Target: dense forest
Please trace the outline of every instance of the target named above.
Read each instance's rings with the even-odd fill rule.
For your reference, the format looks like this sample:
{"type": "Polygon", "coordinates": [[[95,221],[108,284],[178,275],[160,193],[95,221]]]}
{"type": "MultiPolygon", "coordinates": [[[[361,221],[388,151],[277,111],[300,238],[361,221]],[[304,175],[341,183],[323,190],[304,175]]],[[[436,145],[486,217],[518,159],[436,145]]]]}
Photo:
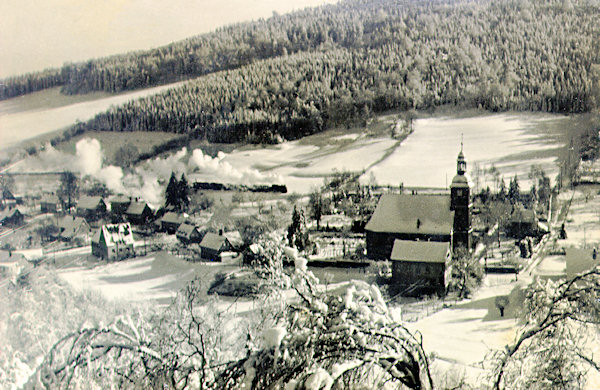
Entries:
{"type": "Polygon", "coordinates": [[[113,109],[87,123],[88,128],[119,131],[143,130],[185,133],[212,141],[228,142],[242,140],[271,143],[281,137],[293,138],[318,131],[329,125],[351,125],[365,120],[372,113],[394,108],[426,109],[445,104],[454,104],[491,110],[529,110],[566,113],[589,111],[597,106],[600,74],[600,6],[592,1],[439,1],[421,2],[374,0],[368,2],[350,1],[229,27],[153,50],[110,57],[4,80],[0,94],[4,98],[58,85],[67,93],[83,93],[95,90],[114,92],[145,87],[184,78],[202,76],[179,88],[113,109]]]}

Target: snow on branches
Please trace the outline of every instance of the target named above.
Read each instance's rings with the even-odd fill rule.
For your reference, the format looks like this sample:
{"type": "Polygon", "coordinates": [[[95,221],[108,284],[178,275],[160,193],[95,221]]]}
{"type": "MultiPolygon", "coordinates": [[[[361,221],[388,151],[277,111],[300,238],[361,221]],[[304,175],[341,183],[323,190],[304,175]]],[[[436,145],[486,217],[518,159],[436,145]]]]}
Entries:
{"type": "Polygon", "coordinates": [[[566,281],[538,280],[529,288],[524,305],[525,323],[515,338],[515,342],[504,349],[493,354],[492,380],[494,389],[504,389],[509,383],[511,389],[582,388],[585,381],[586,373],[589,368],[600,371],[600,362],[589,353],[591,345],[597,345],[597,333],[600,322],[600,270],[597,268],[578,275],[566,281]]]}
{"type": "MultiPolygon", "coordinates": [[[[302,297],[301,301],[288,305],[285,318],[286,329],[277,334],[277,341],[251,353],[248,357],[230,365],[217,382],[221,388],[240,388],[243,384],[247,388],[329,389],[336,385],[343,388],[364,386],[377,388],[388,382],[401,383],[411,389],[425,389],[433,387],[427,356],[423,350],[420,336],[413,334],[400,324],[394,323],[378,289],[364,282],[354,281],[348,285],[323,294],[315,293],[316,289],[309,280],[302,290],[297,290],[302,297]]],[[[296,273],[304,271],[296,269],[296,273]]]]}

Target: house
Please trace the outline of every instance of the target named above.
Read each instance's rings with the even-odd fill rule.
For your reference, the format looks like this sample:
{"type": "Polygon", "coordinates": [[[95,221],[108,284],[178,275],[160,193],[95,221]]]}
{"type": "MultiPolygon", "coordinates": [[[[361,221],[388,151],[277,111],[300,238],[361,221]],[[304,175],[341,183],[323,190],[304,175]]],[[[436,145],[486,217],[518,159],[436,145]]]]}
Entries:
{"type": "Polygon", "coordinates": [[[236,231],[222,232],[220,234],[226,237],[231,246],[234,250],[240,248],[244,245],[244,241],[239,231],[235,230],[236,231]]]}
{"type": "Polygon", "coordinates": [[[98,257],[108,260],[119,260],[135,256],[134,245],[135,243],[131,227],[129,223],[121,223],[117,224],[111,224],[103,225],[94,236],[92,240],[92,254],[98,257]]]}
{"type": "Polygon", "coordinates": [[[466,161],[461,149],[457,161],[457,174],[454,178],[450,187],[450,195],[410,194],[383,194],[380,198],[375,211],[365,227],[368,258],[374,259],[389,259],[392,251],[395,240],[420,241],[428,241],[450,243],[453,251],[460,247],[471,249],[472,228],[471,223],[471,217],[472,203],[470,197],[470,182],[466,174],[466,161]]]}
{"type": "Polygon", "coordinates": [[[62,204],[58,196],[54,195],[46,195],[41,198],[40,204],[40,208],[42,213],[56,213],[62,211],[62,204]]]}
{"type": "Polygon", "coordinates": [[[439,295],[443,295],[447,288],[451,270],[449,265],[451,256],[450,244],[447,242],[420,241],[400,240],[396,239],[394,242],[390,259],[392,263],[392,281],[400,293],[409,294],[435,293],[439,295]]]}
{"type": "Polygon", "coordinates": [[[166,232],[170,234],[175,234],[180,225],[183,223],[183,218],[179,214],[172,212],[168,212],[163,215],[160,221],[161,225],[161,230],[166,232]]]}
{"type": "Polygon", "coordinates": [[[24,215],[20,212],[18,208],[14,207],[10,207],[0,212],[0,226],[12,227],[16,227],[21,226],[24,222],[24,215]]]}
{"type": "Polygon", "coordinates": [[[232,249],[231,245],[228,240],[225,236],[209,232],[210,233],[206,233],[200,244],[201,253],[201,257],[208,260],[215,261],[220,261],[220,254],[224,252],[229,251],[232,249]]]}
{"type": "Polygon", "coordinates": [[[91,229],[89,225],[85,219],[80,217],[67,215],[69,216],[65,216],[58,221],[58,238],[64,241],[72,241],[76,239],[80,240],[83,242],[87,242],[91,234],[91,229]]]}
{"type": "Polygon", "coordinates": [[[84,218],[89,221],[96,221],[102,218],[106,215],[107,209],[106,204],[102,198],[98,196],[85,196],[80,198],[77,204],[76,213],[79,216],[84,218]]]}
{"type": "Polygon", "coordinates": [[[121,196],[117,196],[111,200],[110,205],[111,203],[111,213],[114,219],[122,219],[130,205],[131,201],[130,197],[121,196]]]}
{"type": "Polygon", "coordinates": [[[195,226],[184,223],[182,223],[177,230],[176,233],[177,238],[182,242],[186,244],[195,243],[199,243],[201,240],[201,234],[195,226]]]}
{"type": "Polygon", "coordinates": [[[522,239],[528,236],[535,236],[538,232],[537,225],[538,223],[534,209],[526,209],[522,204],[516,204],[514,207],[509,220],[507,232],[509,236],[518,239],[522,239]]]}
{"type": "Polygon", "coordinates": [[[126,218],[131,224],[138,225],[145,225],[151,222],[154,216],[153,212],[150,208],[147,203],[143,202],[139,202],[131,202],[125,213],[126,218]]]}
{"type": "Polygon", "coordinates": [[[9,207],[13,207],[17,205],[17,200],[16,198],[10,190],[5,188],[2,192],[2,197],[0,200],[0,204],[1,208],[9,207]]]}
{"type": "Polygon", "coordinates": [[[14,284],[17,284],[19,281],[19,277],[24,273],[23,271],[31,268],[31,265],[22,254],[18,254],[11,251],[0,250],[0,279],[8,280],[14,284]]]}

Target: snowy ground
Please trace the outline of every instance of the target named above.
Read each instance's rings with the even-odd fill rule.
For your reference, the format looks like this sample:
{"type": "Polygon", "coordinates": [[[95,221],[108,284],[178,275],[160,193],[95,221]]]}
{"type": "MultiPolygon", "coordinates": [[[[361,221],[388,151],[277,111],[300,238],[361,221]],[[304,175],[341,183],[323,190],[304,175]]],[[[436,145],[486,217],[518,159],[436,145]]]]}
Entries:
{"type": "MultiPolygon", "coordinates": [[[[332,134],[326,143],[320,137],[318,143],[312,144],[310,139],[290,142],[275,146],[237,149],[223,159],[236,168],[249,166],[262,171],[281,175],[290,192],[306,193],[323,183],[322,177],[336,170],[366,171],[360,181],[367,182],[374,176],[378,184],[398,186],[402,181],[406,186],[427,187],[447,187],[455,173],[455,160],[460,147],[461,134],[464,136],[464,151],[470,171],[477,163],[482,168],[489,168],[493,163],[507,182],[517,173],[522,188],[529,188],[527,175],[532,164],[540,164],[550,178],[554,178],[558,172],[556,160],[563,141],[561,129],[569,118],[557,115],[512,113],[508,114],[492,114],[456,119],[445,117],[419,119],[414,122],[415,132],[402,142],[386,137],[371,138],[352,133],[341,135],[337,132],[332,134]]],[[[488,181],[491,188],[495,185],[488,181]]]]}
{"type": "Polygon", "coordinates": [[[573,198],[570,208],[568,217],[565,225],[565,229],[567,233],[567,239],[559,241],[563,247],[569,247],[590,248],[595,247],[600,249],[600,197],[598,193],[600,186],[596,185],[594,186],[579,186],[573,191],[566,192],[563,196],[573,198]]]}
{"type": "Polygon", "coordinates": [[[33,97],[18,97],[0,102],[0,138],[2,142],[0,149],[8,148],[24,140],[55,131],[73,124],[78,120],[83,121],[90,119],[95,115],[106,110],[113,105],[119,105],[128,101],[155,94],[183,83],[179,82],[151,88],[135,91],[89,101],[77,102],[63,106],[45,109],[34,109],[11,113],[1,113],[9,110],[7,108],[15,105],[15,101],[19,101],[33,97]]]}
{"type": "Polygon", "coordinates": [[[217,263],[191,263],[163,252],[158,252],[146,257],[132,259],[100,265],[90,268],[81,267],[62,269],[58,274],[78,291],[89,289],[99,291],[106,299],[136,302],[137,301],[157,301],[162,304],[168,304],[179,290],[194,278],[199,278],[208,287],[212,281],[216,272],[233,270],[236,266],[217,263]]]}

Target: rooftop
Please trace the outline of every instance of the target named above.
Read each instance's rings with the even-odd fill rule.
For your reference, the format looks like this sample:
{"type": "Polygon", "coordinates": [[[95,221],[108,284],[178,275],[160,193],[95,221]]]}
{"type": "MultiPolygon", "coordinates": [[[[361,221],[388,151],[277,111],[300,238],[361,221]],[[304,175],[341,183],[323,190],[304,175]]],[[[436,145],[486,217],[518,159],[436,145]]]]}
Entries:
{"type": "Polygon", "coordinates": [[[395,261],[423,262],[430,263],[445,263],[449,248],[449,243],[422,241],[395,240],[394,243],[391,255],[390,260],[395,261]]]}
{"type": "Polygon", "coordinates": [[[101,202],[103,202],[102,198],[98,196],[84,196],[79,199],[77,206],[80,209],[85,209],[94,210],[98,207],[101,202]]]}
{"type": "Polygon", "coordinates": [[[404,233],[433,234],[450,234],[452,230],[454,217],[454,212],[450,210],[450,196],[446,195],[420,195],[398,194],[383,194],[380,199],[373,215],[364,230],[375,232],[404,233]]]}
{"type": "Polygon", "coordinates": [[[215,250],[219,250],[227,239],[226,237],[213,233],[208,232],[210,233],[206,233],[203,239],[200,244],[201,247],[215,250]]]}

